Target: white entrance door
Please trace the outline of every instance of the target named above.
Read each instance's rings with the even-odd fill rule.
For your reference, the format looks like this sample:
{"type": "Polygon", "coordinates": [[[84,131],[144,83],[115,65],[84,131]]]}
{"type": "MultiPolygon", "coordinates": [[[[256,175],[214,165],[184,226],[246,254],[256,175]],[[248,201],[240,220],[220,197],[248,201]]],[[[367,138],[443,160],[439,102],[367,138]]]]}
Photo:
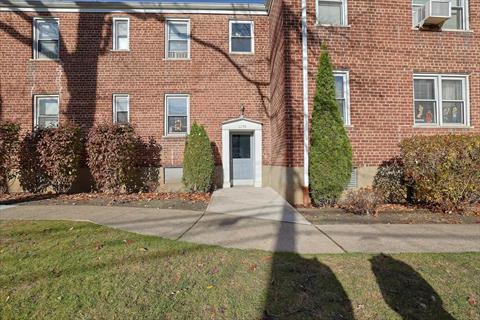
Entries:
{"type": "Polygon", "coordinates": [[[231,146],[231,182],[233,186],[237,186],[254,185],[255,175],[253,147],[254,142],[253,139],[253,133],[245,132],[240,133],[231,133],[231,140],[230,138],[231,146]]]}

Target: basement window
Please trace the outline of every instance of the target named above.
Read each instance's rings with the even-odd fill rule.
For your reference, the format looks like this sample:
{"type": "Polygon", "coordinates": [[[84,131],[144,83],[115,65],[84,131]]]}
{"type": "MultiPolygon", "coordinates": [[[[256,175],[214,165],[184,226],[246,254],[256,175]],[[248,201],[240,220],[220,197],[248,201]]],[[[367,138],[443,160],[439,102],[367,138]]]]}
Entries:
{"type": "Polygon", "coordinates": [[[33,47],[34,59],[38,59],[55,60],[59,58],[59,23],[58,19],[54,18],[34,18],[34,43],[33,47]]]}

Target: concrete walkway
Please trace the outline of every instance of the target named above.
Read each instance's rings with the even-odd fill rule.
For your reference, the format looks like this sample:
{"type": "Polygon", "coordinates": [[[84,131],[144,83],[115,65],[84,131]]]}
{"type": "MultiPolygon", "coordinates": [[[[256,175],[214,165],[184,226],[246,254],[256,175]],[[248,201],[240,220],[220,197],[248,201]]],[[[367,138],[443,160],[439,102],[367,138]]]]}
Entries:
{"type": "Polygon", "coordinates": [[[329,225],[313,226],[271,189],[260,189],[240,188],[214,193],[212,200],[207,212],[143,208],[84,206],[47,206],[43,205],[5,206],[0,208],[0,219],[16,220],[62,220],[89,221],[106,226],[143,234],[159,236],[170,239],[244,249],[259,249],[273,251],[285,251],[303,253],[332,253],[355,252],[382,253],[409,252],[461,252],[470,251],[480,252],[480,225],[329,225]]]}

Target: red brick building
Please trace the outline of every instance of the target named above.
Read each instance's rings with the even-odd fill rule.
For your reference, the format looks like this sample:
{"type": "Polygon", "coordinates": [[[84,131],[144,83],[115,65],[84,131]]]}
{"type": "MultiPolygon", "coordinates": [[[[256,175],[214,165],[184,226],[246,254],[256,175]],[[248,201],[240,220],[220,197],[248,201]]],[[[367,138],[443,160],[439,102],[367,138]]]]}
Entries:
{"type": "Polygon", "coordinates": [[[308,136],[305,124],[311,116],[316,71],[321,42],[327,44],[336,72],[337,97],[353,147],[355,170],[352,185],[370,185],[377,165],[398,153],[398,141],[411,135],[456,132],[479,132],[480,116],[480,4],[472,0],[457,0],[448,5],[448,15],[442,28],[417,28],[427,17],[422,15],[426,0],[379,1],[359,0],[273,0],[265,4],[189,3],[122,1],[48,1],[0,0],[1,82],[0,120],[18,120],[27,131],[36,125],[45,126],[72,119],[88,128],[96,123],[130,121],[144,137],[153,136],[162,146],[163,182],[169,185],[179,181],[185,136],[193,121],[205,125],[215,148],[219,184],[225,187],[245,184],[272,186],[294,203],[302,203],[302,186],[308,183],[308,168],[304,162],[308,136]]]}

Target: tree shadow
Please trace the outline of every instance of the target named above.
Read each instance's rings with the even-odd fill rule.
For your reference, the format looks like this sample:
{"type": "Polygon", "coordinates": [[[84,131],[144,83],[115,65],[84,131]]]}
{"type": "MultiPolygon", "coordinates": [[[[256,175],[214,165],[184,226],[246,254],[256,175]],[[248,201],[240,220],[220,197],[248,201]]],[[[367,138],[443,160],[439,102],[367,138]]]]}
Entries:
{"type": "Polygon", "coordinates": [[[296,232],[294,223],[281,223],[278,233],[276,246],[271,265],[271,274],[263,314],[263,320],[284,319],[354,319],[352,305],[345,291],[333,272],[327,265],[323,264],[315,258],[306,258],[293,252],[296,248],[296,232]],[[291,251],[289,253],[281,251],[291,251]]]}
{"type": "Polygon", "coordinates": [[[410,319],[422,319],[427,320],[432,319],[452,320],[456,319],[443,308],[443,303],[440,297],[437,293],[423,277],[409,265],[390,256],[382,254],[370,259],[372,271],[375,275],[383,297],[386,303],[405,320],[410,319]]]}

